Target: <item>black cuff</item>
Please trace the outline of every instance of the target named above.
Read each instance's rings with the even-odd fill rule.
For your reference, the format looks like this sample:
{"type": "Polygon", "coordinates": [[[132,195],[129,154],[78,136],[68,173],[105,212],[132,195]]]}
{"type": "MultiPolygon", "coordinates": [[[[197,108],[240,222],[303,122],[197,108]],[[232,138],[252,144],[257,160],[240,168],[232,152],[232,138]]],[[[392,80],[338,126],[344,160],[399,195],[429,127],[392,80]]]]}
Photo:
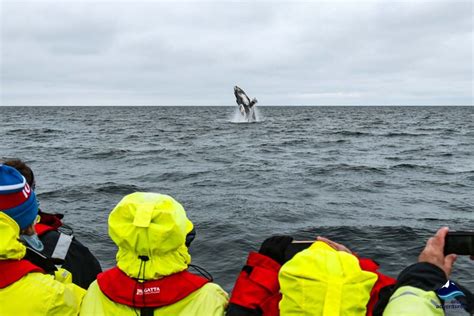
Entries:
{"type": "Polygon", "coordinates": [[[263,312],[259,309],[253,309],[241,306],[241,305],[230,303],[226,312],[226,316],[261,316],[263,312]]]}
{"type": "Polygon", "coordinates": [[[465,294],[465,296],[457,297],[455,298],[462,304],[463,304],[465,310],[472,315],[473,313],[474,315],[474,295],[466,288],[455,281],[456,286],[465,294]]]}
{"type": "Polygon", "coordinates": [[[446,275],[444,271],[440,268],[430,263],[424,262],[419,262],[408,267],[401,272],[397,279],[396,288],[395,290],[403,286],[412,286],[421,289],[425,291],[434,291],[442,287],[447,281],[446,275]]]}

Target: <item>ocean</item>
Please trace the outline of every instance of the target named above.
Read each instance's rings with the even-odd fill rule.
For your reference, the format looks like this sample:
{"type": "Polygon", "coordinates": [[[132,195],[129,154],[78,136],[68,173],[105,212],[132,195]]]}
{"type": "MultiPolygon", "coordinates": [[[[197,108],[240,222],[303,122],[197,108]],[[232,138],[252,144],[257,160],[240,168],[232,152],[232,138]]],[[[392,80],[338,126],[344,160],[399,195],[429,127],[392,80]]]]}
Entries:
{"type": "MultiPolygon", "coordinates": [[[[381,265],[381,271],[395,277],[405,267],[415,262],[427,239],[443,224],[457,230],[474,230],[474,107],[259,107],[259,123],[235,123],[236,107],[0,107],[1,127],[0,158],[21,158],[31,166],[36,175],[38,198],[44,211],[65,213],[64,221],[74,228],[74,233],[99,259],[104,269],[114,266],[116,249],[107,232],[107,215],[124,195],[137,191],[157,192],[171,195],[183,205],[197,230],[197,236],[190,248],[193,263],[206,269],[229,292],[250,251],[256,251],[264,239],[275,234],[289,234],[298,239],[312,239],[321,234],[345,245],[362,256],[373,258],[381,265]]],[[[460,256],[451,277],[474,291],[473,261],[460,256]]]]}

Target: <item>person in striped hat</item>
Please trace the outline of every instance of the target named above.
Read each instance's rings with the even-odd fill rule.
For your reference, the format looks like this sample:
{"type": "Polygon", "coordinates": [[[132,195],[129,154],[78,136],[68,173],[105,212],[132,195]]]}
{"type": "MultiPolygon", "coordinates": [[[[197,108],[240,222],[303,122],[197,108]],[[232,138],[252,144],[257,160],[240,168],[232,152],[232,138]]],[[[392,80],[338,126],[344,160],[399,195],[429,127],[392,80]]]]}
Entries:
{"type": "Polygon", "coordinates": [[[0,300],[0,315],[78,315],[85,290],[76,285],[71,283],[71,275],[65,269],[58,269],[37,251],[42,245],[35,233],[34,225],[38,212],[38,206],[35,195],[23,176],[13,168],[0,164],[0,300]]]}
{"type": "Polygon", "coordinates": [[[7,166],[2,166],[2,173],[0,173],[0,208],[4,213],[8,215],[18,223],[21,233],[20,238],[35,250],[42,251],[44,247],[41,241],[38,237],[34,228],[35,221],[38,214],[38,206],[35,194],[23,176],[14,169],[7,166]]]}
{"type": "MultiPolygon", "coordinates": [[[[87,247],[81,243],[73,233],[72,228],[62,222],[63,214],[55,213],[47,213],[38,208],[38,213],[40,220],[35,225],[36,234],[44,245],[44,248],[41,253],[53,259],[58,267],[59,262],[63,268],[71,272],[74,283],[85,289],[95,280],[97,276],[102,270],[99,262],[87,247]]],[[[4,160],[3,164],[14,168],[22,174],[34,192],[36,183],[33,171],[26,163],[19,159],[4,160]]]]}

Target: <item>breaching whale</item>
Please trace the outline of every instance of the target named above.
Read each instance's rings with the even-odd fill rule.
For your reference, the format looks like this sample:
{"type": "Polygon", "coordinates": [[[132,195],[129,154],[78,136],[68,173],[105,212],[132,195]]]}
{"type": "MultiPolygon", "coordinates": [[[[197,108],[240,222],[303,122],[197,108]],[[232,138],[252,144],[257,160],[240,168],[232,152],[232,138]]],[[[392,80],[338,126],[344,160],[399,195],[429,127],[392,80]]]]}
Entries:
{"type": "Polygon", "coordinates": [[[236,98],[236,102],[239,107],[239,109],[241,113],[247,121],[256,121],[254,106],[258,102],[256,98],[254,98],[251,100],[241,88],[237,86],[234,86],[234,94],[236,98]]]}

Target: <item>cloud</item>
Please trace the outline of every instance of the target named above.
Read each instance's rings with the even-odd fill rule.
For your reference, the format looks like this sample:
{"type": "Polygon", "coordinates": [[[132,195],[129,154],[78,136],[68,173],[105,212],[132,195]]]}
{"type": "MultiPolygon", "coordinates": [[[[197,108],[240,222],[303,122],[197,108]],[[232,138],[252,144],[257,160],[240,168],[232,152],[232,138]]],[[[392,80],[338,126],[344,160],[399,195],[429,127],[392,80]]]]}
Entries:
{"type": "Polygon", "coordinates": [[[344,104],[473,104],[473,30],[471,1],[373,1],[268,2],[200,1],[173,2],[167,1],[118,2],[112,1],[20,2],[4,1],[1,8],[1,105],[30,104],[122,104],[231,105],[234,101],[232,88],[236,83],[258,98],[261,105],[282,104],[344,104]]]}

